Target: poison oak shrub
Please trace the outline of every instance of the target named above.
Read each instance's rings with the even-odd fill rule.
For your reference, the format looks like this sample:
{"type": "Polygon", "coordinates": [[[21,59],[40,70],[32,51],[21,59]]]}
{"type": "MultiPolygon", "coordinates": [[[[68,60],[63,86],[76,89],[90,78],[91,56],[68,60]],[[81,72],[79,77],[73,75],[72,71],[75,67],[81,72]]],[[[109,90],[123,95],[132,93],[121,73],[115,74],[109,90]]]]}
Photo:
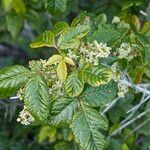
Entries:
{"type": "Polygon", "coordinates": [[[112,23],[107,23],[107,17],[103,14],[96,16],[92,14],[85,13],[81,13],[78,17],[74,19],[70,26],[65,22],[59,22],[55,24],[51,30],[46,31],[38,37],[29,45],[33,48],[45,47],[52,47],[56,49],[56,53],[47,60],[36,60],[30,61],[28,67],[17,65],[0,70],[0,97],[7,97],[17,93],[17,95],[24,104],[24,108],[20,113],[17,121],[25,125],[34,124],[42,124],[52,126],[62,126],[66,125],[70,127],[74,136],[75,141],[79,143],[82,149],[91,150],[100,150],[105,148],[108,126],[108,121],[106,117],[102,112],[106,105],[118,97],[124,97],[124,93],[128,92],[128,87],[120,82],[124,70],[127,70],[132,60],[137,58],[141,58],[141,63],[147,65],[149,58],[145,57],[146,53],[150,53],[146,50],[149,45],[149,40],[146,33],[150,26],[148,22],[141,28],[138,18],[135,15],[125,22],[122,18],[114,17],[112,23]]]}

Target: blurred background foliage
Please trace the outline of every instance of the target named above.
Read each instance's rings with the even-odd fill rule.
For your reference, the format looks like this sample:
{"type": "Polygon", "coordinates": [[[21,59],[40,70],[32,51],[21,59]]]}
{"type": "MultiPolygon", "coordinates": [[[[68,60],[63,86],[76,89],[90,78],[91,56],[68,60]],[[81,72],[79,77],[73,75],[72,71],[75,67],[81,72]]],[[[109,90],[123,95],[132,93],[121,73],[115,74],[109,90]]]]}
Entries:
{"type": "MultiPolygon", "coordinates": [[[[0,68],[10,65],[17,64],[22,64],[26,65],[29,60],[36,59],[46,59],[54,52],[52,48],[46,48],[32,49],[28,46],[35,37],[44,31],[50,29],[58,21],[66,21],[70,23],[74,17],[84,11],[91,12],[97,15],[102,13],[106,14],[108,18],[108,22],[111,22],[114,16],[118,16],[129,22],[131,14],[135,15],[139,18],[139,22],[135,16],[133,24],[135,24],[137,28],[139,23],[143,26],[144,22],[148,21],[148,26],[146,29],[146,36],[150,36],[150,0],[1,0],[0,3],[0,68]]],[[[6,100],[0,100],[0,150],[26,150],[30,149],[43,150],[78,150],[79,148],[77,144],[73,142],[73,136],[71,132],[67,127],[61,128],[57,128],[46,126],[37,126],[39,127],[31,126],[23,126],[16,122],[17,115],[22,108],[22,105],[19,100],[12,99],[14,100],[4,99],[6,100]]],[[[150,123],[149,119],[140,129],[133,133],[132,130],[149,118],[149,114],[131,126],[127,128],[120,134],[114,138],[111,138],[109,143],[106,149],[111,150],[148,150],[150,146],[150,123]]],[[[110,124],[109,133],[112,133],[118,127],[122,119],[126,117],[126,111],[140,101],[142,94],[133,94],[134,92],[130,90],[121,101],[120,101],[107,113],[110,124]]],[[[144,64],[141,64],[139,60],[135,59],[131,63],[129,70],[130,75],[136,83],[145,83],[149,82],[150,74],[150,66],[146,64],[146,70],[144,64]]],[[[142,106],[138,111],[141,112],[150,107],[150,101],[147,104],[142,106]]],[[[150,60],[147,52],[144,58],[150,60]]]]}

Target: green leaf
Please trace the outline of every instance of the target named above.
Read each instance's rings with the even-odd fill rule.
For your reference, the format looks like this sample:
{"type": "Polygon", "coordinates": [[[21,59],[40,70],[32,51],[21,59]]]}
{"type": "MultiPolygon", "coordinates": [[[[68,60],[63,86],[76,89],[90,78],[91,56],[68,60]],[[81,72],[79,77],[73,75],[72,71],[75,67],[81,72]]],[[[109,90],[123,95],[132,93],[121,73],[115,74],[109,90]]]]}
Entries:
{"type": "Polygon", "coordinates": [[[59,63],[63,58],[61,55],[52,55],[54,56],[50,57],[44,66],[55,64],[59,63]]]}
{"type": "MultiPolygon", "coordinates": [[[[139,130],[140,133],[148,136],[150,135],[150,119],[146,124],[142,126],[139,130]]],[[[145,118],[145,120],[146,120],[146,119],[145,118]]]]}
{"type": "Polygon", "coordinates": [[[22,27],[23,23],[23,19],[20,17],[12,14],[7,16],[6,15],[6,19],[7,29],[10,33],[13,38],[16,38],[20,31],[22,27]]]}
{"type": "Polygon", "coordinates": [[[66,44],[62,44],[60,48],[61,49],[78,49],[80,45],[81,42],[79,41],[81,40],[76,38],[74,39],[69,40],[66,44]]]}
{"type": "Polygon", "coordinates": [[[54,34],[53,32],[49,31],[45,31],[43,34],[36,38],[36,40],[30,44],[31,48],[37,48],[46,46],[49,47],[55,47],[54,34]]]}
{"type": "Polygon", "coordinates": [[[123,33],[118,30],[115,30],[112,26],[104,27],[100,26],[102,27],[99,27],[99,29],[95,31],[87,38],[87,42],[91,42],[90,43],[96,40],[99,44],[101,42],[106,43],[110,46],[111,46],[119,40],[123,34],[123,33]]]}
{"type": "Polygon", "coordinates": [[[134,29],[136,29],[136,31],[139,31],[140,27],[140,22],[138,17],[134,15],[132,15],[131,18],[131,24],[134,29]]]}
{"type": "Polygon", "coordinates": [[[76,18],[75,17],[71,23],[71,27],[74,27],[83,20],[86,16],[85,12],[82,13],[80,13],[76,18]]]}
{"type": "Polygon", "coordinates": [[[20,13],[24,14],[26,12],[26,8],[23,0],[13,0],[13,9],[14,9],[16,13],[20,14],[20,13]]]}
{"type": "Polygon", "coordinates": [[[79,39],[86,35],[89,31],[90,29],[90,27],[85,25],[78,25],[78,26],[68,29],[64,32],[62,33],[64,34],[61,34],[58,40],[57,46],[61,48],[62,46],[63,48],[66,44],[70,43],[70,41],[77,39],[79,39]]]}
{"type": "Polygon", "coordinates": [[[55,35],[56,36],[60,34],[65,30],[69,28],[68,24],[65,22],[61,21],[61,22],[56,23],[53,28],[53,30],[52,30],[55,35]]]}
{"type": "Polygon", "coordinates": [[[66,63],[67,63],[73,66],[75,65],[73,60],[71,58],[67,57],[64,58],[64,59],[66,63]]]}
{"type": "Polygon", "coordinates": [[[33,61],[29,61],[29,69],[30,67],[31,71],[38,72],[42,70],[43,68],[43,63],[41,61],[35,60],[31,60],[33,61]]]}
{"type": "Polygon", "coordinates": [[[6,97],[11,95],[18,90],[22,86],[27,82],[30,72],[28,69],[22,66],[16,65],[17,66],[9,67],[8,67],[4,69],[0,70],[0,97],[6,97]]]}
{"type": "Polygon", "coordinates": [[[148,47],[143,47],[139,50],[141,50],[141,56],[143,63],[148,64],[150,61],[150,46],[148,47]]]}
{"type": "Polygon", "coordinates": [[[122,9],[125,10],[133,6],[134,5],[134,1],[127,0],[123,0],[122,5],[122,9]]]}
{"type": "Polygon", "coordinates": [[[146,21],[141,29],[141,32],[144,33],[149,32],[150,30],[150,21],[147,21],[147,23],[146,21]]]}
{"type": "Polygon", "coordinates": [[[69,143],[65,141],[60,141],[62,142],[57,142],[54,147],[55,150],[68,150],[70,147],[69,143]]]}
{"type": "Polygon", "coordinates": [[[51,104],[51,101],[49,95],[48,87],[44,78],[38,75],[36,75],[31,78],[30,79],[27,84],[25,88],[24,97],[24,101],[25,105],[31,114],[37,119],[41,121],[45,121],[46,122],[49,115],[50,108],[51,104]]]}
{"type": "MultiPolygon", "coordinates": [[[[1,17],[0,18],[0,25],[1,23],[0,28],[0,32],[8,30],[5,28],[7,28],[6,26],[6,22],[5,18],[1,17]]],[[[3,38],[4,38],[4,37],[3,36],[3,38]]]]}
{"type": "Polygon", "coordinates": [[[103,105],[111,101],[117,96],[118,90],[117,85],[114,81],[110,81],[108,84],[99,86],[100,87],[95,87],[87,86],[82,93],[81,97],[84,98],[82,99],[88,102],[90,106],[95,107],[100,107],[98,106],[103,105]]]}
{"type": "Polygon", "coordinates": [[[109,150],[122,150],[122,145],[119,141],[114,139],[110,139],[109,144],[110,145],[106,148],[109,150]]]}
{"type": "Polygon", "coordinates": [[[125,142],[122,146],[122,150],[129,150],[128,146],[125,142]]]}
{"type": "Polygon", "coordinates": [[[4,9],[6,12],[11,10],[12,6],[12,4],[13,0],[2,0],[2,3],[4,7],[4,9]]]}
{"type": "Polygon", "coordinates": [[[86,66],[84,67],[83,67],[81,71],[82,77],[84,80],[85,81],[90,85],[93,86],[97,86],[108,83],[112,78],[112,73],[111,69],[106,67],[100,66],[86,66]]]}
{"type": "Polygon", "coordinates": [[[62,125],[66,123],[70,123],[70,122],[72,119],[74,111],[77,107],[78,105],[78,101],[75,99],[65,98],[61,98],[59,99],[54,101],[53,105],[52,106],[51,113],[52,117],[51,120],[51,124],[58,126],[56,125],[62,125]]]}
{"type": "Polygon", "coordinates": [[[46,3],[48,7],[50,12],[55,13],[64,12],[66,8],[67,2],[67,0],[47,0],[47,2],[46,3]]]}
{"type": "Polygon", "coordinates": [[[75,97],[79,95],[82,91],[84,87],[84,83],[82,79],[79,77],[78,72],[75,72],[71,74],[67,79],[65,85],[65,90],[67,94],[71,97],[75,97]]]}
{"type": "Polygon", "coordinates": [[[67,77],[67,67],[64,59],[62,59],[59,63],[57,69],[57,74],[59,78],[61,81],[65,81],[67,77]]]}
{"type": "Polygon", "coordinates": [[[57,134],[56,128],[48,126],[45,126],[41,128],[40,131],[39,135],[38,136],[38,140],[41,144],[46,138],[49,138],[49,142],[54,142],[56,139],[56,132],[57,134]]]}
{"type": "Polygon", "coordinates": [[[75,140],[79,143],[82,148],[86,150],[103,150],[103,149],[105,145],[105,141],[104,137],[100,131],[101,130],[107,130],[108,126],[108,124],[105,118],[99,114],[96,110],[93,109],[88,107],[82,106],[82,109],[74,115],[73,119],[73,123],[72,123],[71,127],[75,136],[75,140]]]}

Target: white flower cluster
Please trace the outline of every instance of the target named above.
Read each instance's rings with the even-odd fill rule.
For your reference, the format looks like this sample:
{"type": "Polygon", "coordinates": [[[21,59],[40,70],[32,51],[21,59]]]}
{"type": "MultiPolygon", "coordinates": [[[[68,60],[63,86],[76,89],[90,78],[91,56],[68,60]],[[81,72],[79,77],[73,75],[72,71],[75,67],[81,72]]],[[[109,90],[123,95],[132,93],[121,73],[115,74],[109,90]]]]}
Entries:
{"type": "Polygon", "coordinates": [[[49,90],[49,94],[54,94],[55,97],[62,97],[64,95],[63,86],[62,82],[59,80],[58,80],[54,82],[52,86],[49,90]]]}
{"type": "Polygon", "coordinates": [[[56,98],[60,97],[64,95],[63,85],[62,81],[59,80],[55,69],[54,69],[50,71],[50,77],[52,80],[51,85],[49,89],[49,94],[55,97],[56,98]]]}
{"type": "Polygon", "coordinates": [[[112,79],[116,82],[118,82],[119,81],[121,76],[117,65],[117,62],[115,63],[111,66],[112,73],[113,71],[113,75],[112,79]]]}
{"type": "Polygon", "coordinates": [[[24,89],[22,88],[18,91],[17,96],[18,96],[20,100],[23,100],[24,93],[24,89]]]}
{"type": "Polygon", "coordinates": [[[115,15],[112,21],[112,24],[119,23],[120,22],[120,18],[116,16],[115,15]]]}
{"type": "Polygon", "coordinates": [[[67,54],[68,56],[69,57],[74,60],[76,60],[80,57],[78,56],[74,53],[74,52],[69,49],[67,54]]]}
{"type": "Polygon", "coordinates": [[[128,87],[125,85],[119,82],[119,81],[121,77],[121,75],[118,68],[117,63],[118,62],[114,63],[111,67],[112,71],[113,71],[113,75],[112,79],[119,84],[117,84],[118,86],[119,92],[118,93],[119,98],[120,97],[124,97],[124,94],[128,92],[128,87]]]}
{"type": "Polygon", "coordinates": [[[56,79],[57,77],[56,69],[52,69],[49,73],[50,75],[51,80],[52,79],[56,79]]]}
{"type": "Polygon", "coordinates": [[[105,44],[101,43],[99,43],[96,41],[92,42],[94,43],[88,43],[86,44],[82,43],[82,45],[81,45],[79,50],[80,54],[82,54],[84,59],[85,59],[86,62],[93,63],[95,65],[99,64],[98,63],[98,58],[103,57],[107,57],[111,54],[110,53],[111,48],[106,45],[106,42],[105,44]]]}
{"type": "Polygon", "coordinates": [[[118,58],[123,59],[121,58],[125,58],[129,61],[131,61],[134,57],[133,53],[133,49],[134,49],[139,45],[134,44],[124,43],[123,42],[117,50],[118,54],[118,58]]]}
{"type": "Polygon", "coordinates": [[[128,92],[128,86],[125,85],[119,82],[118,85],[119,92],[118,93],[119,98],[120,97],[124,97],[124,94],[128,92]]]}
{"type": "Polygon", "coordinates": [[[24,107],[22,111],[21,111],[18,118],[17,117],[17,122],[21,122],[21,124],[28,125],[33,122],[35,121],[34,117],[30,114],[25,106],[24,107]]]}

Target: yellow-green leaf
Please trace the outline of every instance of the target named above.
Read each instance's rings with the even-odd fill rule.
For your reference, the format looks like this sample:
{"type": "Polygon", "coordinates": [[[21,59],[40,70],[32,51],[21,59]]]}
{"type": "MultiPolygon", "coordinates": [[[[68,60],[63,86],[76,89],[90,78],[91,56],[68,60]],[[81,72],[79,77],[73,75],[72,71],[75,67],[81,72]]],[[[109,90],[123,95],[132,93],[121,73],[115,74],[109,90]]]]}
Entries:
{"type": "Polygon", "coordinates": [[[84,66],[81,71],[82,76],[85,81],[90,85],[93,86],[100,86],[100,85],[108,83],[112,78],[112,73],[111,69],[106,67],[100,66],[84,66]]]}
{"type": "Polygon", "coordinates": [[[4,9],[6,12],[11,10],[12,6],[12,4],[13,0],[3,0],[2,2],[4,9]]]}
{"type": "Polygon", "coordinates": [[[57,69],[57,74],[59,78],[61,81],[65,81],[67,76],[67,67],[65,62],[63,58],[59,63],[57,69]]]}
{"type": "Polygon", "coordinates": [[[131,23],[135,28],[138,32],[140,28],[140,22],[138,17],[134,15],[131,17],[131,23]]]}
{"type": "Polygon", "coordinates": [[[68,24],[65,22],[61,21],[57,23],[56,23],[53,28],[53,30],[52,30],[55,35],[56,36],[60,34],[65,30],[69,28],[68,24]]]}
{"type": "Polygon", "coordinates": [[[58,63],[62,60],[62,56],[60,55],[52,55],[54,56],[50,57],[44,66],[45,66],[58,63]]]}
{"type": "Polygon", "coordinates": [[[74,72],[70,75],[69,75],[65,83],[65,90],[67,94],[71,97],[76,97],[77,96],[83,91],[84,87],[84,82],[83,81],[79,76],[78,72],[74,72]]]}
{"type": "Polygon", "coordinates": [[[129,150],[128,146],[126,146],[128,145],[124,143],[122,146],[122,150],[129,150]]]}
{"type": "Polygon", "coordinates": [[[23,15],[26,11],[26,8],[23,0],[13,0],[13,8],[15,11],[15,12],[19,14],[19,13],[23,13],[23,15]]]}
{"type": "Polygon", "coordinates": [[[50,138],[49,139],[50,142],[54,142],[56,139],[56,128],[48,126],[45,126],[41,128],[38,138],[38,140],[41,144],[46,138],[50,138]]]}
{"type": "Polygon", "coordinates": [[[61,49],[61,48],[64,49],[66,44],[71,43],[71,46],[73,43],[73,45],[75,44],[75,40],[77,39],[81,39],[83,37],[89,32],[90,28],[89,26],[85,25],[78,25],[78,26],[70,28],[64,31],[63,34],[61,34],[58,40],[57,46],[61,49]],[[74,42],[71,41],[73,40],[74,42]]]}
{"type": "Polygon", "coordinates": [[[141,32],[144,33],[149,32],[150,30],[150,21],[147,21],[147,23],[146,21],[141,29],[141,32]]]}
{"type": "Polygon", "coordinates": [[[36,38],[36,40],[30,44],[31,48],[37,48],[46,46],[49,47],[55,47],[54,34],[53,32],[49,31],[45,31],[43,34],[36,38]]]}
{"type": "Polygon", "coordinates": [[[67,57],[65,57],[65,62],[69,64],[74,66],[75,65],[73,60],[71,58],[67,57]]]}

